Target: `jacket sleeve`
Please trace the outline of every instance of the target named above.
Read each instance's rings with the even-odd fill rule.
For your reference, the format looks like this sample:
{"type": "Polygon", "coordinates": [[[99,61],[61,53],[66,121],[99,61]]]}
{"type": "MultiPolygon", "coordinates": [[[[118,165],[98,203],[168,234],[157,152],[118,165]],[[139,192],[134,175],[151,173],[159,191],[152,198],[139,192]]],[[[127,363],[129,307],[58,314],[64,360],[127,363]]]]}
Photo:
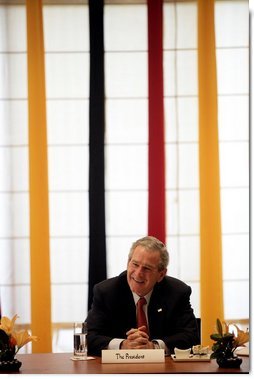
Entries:
{"type": "Polygon", "coordinates": [[[181,349],[191,348],[192,346],[200,343],[199,331],[197,326],[197,322],[192,309],[190,302],[191,288],[186,285],[184,291],[181,292],[173,310],[168,327],[169,332],[167,336],[166,334],[163,339],[169,350],[171,354],[174,352],[174,348],[177,347],[181,349]]]}
{"type": "Polygon", "coordinates": [[[113,338],[126,339],[126,332],[136,325],[136,309],[132,294],[127,283],[126,274],[124,273],[117,277],[106,280],[94,286],[92,307],[88,314],[87,320],[88,328],[88,334],[87,338],[88,344],[88,354],[100,356],[102,349],[107,349],[109,343],[113,338]]]}
{"type": "Polygon", "coordinates": [[[110,333],[107,333],[107,325],[110,325],[110,320],[109,316],[110,314],[108,310],[107,304],[105,304],[105,298],[102,293],[101,289],[99,285],[95,285],[94,290],[93,302],[91,310],[88,313],[87,319],[86,319],[88,327],[87,343],[88,347],[88,354],[90,355],[101,356],[101,349],[106,349],[110,341],[114,337],[110,337],[110,333]]]}

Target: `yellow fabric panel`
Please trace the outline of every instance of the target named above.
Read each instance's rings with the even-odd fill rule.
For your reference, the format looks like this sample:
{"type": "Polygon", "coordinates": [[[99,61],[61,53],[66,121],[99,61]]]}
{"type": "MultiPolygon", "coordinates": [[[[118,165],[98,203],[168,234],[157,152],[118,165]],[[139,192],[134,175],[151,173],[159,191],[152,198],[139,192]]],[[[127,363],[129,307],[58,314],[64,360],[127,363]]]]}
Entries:
{"type": "Polygon", "coordinates": [[[200,247],[201,255],[200,259],[201,297],[202,341],[205,345],[214,343],[210,340],[210,335],[214,330],[217,318],[224,319],[223,300],[222,246],[221,227],[220,190],[218,127],[217,92],[216,56],[215,43],[214,10],[214,0],[198,0],[198,70],[199,92],[199,154],[200,176],[200,247]]]}
{"type": "Polygon", "coordinates": [[[44,57],[42,6],[41,0],[26,0],[27,24],[28,76],[29,131],[29,159],[30,181],[30,252],[31,274],[31,317],[32,333],[39,337],[39,341],[33,343],[33,352],[51,352],[52,348],[51,339],[51,311],[50,266],[49,229],[48,175],[47,154],[46,113],[45,80],[44,57]]]}

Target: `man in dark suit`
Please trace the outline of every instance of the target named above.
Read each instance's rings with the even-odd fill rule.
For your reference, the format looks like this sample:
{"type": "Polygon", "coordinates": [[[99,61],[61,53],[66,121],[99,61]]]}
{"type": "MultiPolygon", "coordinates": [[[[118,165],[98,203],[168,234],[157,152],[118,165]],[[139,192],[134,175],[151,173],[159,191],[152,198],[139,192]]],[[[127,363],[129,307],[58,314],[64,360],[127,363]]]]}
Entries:
{"type": "Polygon", "coordinates": [[[166,275],[169,256],[165,245],[156,238],[148,236],[140,239],[133,243],[129,253],[127,270],[116,277],[104,281],[94,286],[94,294],[92,307],[88,314],[87,320],[88,328],[88,354],[100,356],[103,349],[146,349],[163,348],[166,354],[172,354],[175,347],[185,349],[199,343],[199,334],[195,317],[190,302],[191,288],[183,282],[175,278],[166,275]],[[136,315],[136,305],[140,297],[146,299],[146,303],[143,307],[147,320],[147,325],[137,326],[136,315]]]}

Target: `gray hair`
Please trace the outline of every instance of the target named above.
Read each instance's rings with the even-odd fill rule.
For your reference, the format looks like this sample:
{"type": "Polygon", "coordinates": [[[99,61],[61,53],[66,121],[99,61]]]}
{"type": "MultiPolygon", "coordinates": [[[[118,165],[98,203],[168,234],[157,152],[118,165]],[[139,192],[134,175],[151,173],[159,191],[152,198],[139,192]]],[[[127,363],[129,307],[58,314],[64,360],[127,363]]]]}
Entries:
{"type": "Polygon", "coordinates": [[[169,261],[169,254],[166,247],[161,241],[156,238],[152,236],[148,236],[141,238],[134,242],[131,247],[128,257],[128,263],[131,259],[134,251],[137,246],[143,246],[146,250],[151,252],[154,251],[159,251],[160,255],[160,261],[158,266],[158,270],[161,271],[167,268],[169,261]]]}

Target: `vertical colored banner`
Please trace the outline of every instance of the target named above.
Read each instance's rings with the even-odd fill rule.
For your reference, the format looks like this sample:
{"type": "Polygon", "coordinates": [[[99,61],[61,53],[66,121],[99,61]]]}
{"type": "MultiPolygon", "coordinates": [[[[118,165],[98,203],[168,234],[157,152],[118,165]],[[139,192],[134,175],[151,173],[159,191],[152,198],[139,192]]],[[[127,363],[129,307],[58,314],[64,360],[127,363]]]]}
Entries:
{"type": "Polygon", "coordinates": [[[148,80],[149,124],[149,151],[148,162],[149,162],[148,175],[148,234],[154,236],[164,242],[166,238],[166,227],[165,216],[166,212],[165,187],[165,156],[164,133],[164,116],[163,93],[163,17],[162,0],[148,0],[148,80]]]}
{"type": "Polygon", "coordinates": [[[220,197],[219,147],[218,132],[217,82],[215,37],[214,14],[214,0],[198,0],[198,65],[199,97],[199,149],[200,203],[200,279],[202,334],[202,343],[206,345],[211,343],[209,336],[214,330],[217,318],[223,319],[224,315],[223,306],[223,288],[222,255],[221,220],[220,197]]]}
{"type": "Polygon", "coordinates": [[[103,0],[89,0],[89,7],[90,46],[90,91],[89,114],[89,280],[88,303],[88,310],[91,306],[93,293],[93,286],[100,281],[106,279],[106,248],[105,225],[105,201],[104,156],[105,113],[104,78],[104,37],[103,6],[103,0]]]}
{"type": "Polygon", "coordinates": [[[51,299],[50,276],[49,221],[48,181],[47,148],[46,111],[45,78],[42,4],[42,0],[26,0],[27,29],[27,51],[28,73],[28,98],[29,130],[29,191],[30,207],[30,254],[31,288],[31,316],[32,334],[38,336],[39,341],[33,344],[33,352],[51,352],[51,299]]]}

